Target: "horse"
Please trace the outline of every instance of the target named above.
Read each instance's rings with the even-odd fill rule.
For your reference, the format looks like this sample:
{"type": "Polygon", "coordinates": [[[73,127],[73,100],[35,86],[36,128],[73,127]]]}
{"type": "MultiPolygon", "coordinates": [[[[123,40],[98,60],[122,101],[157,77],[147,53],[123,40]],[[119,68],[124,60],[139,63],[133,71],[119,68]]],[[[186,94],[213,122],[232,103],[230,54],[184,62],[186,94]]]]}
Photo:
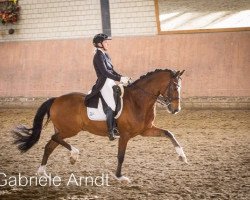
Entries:
{"type": "MultiPolygon", "coordinates": [[[[124,104],[123,110],[120,116],[117,120],[117,125],[120,133],[120,137],[118,143],[118,162],[115,176],[117,180],[130,182],[129,178],[122,175],[122,164],[123,164],[128,141],[132,138],[138,135],[146,137],[166,137],[170,139],[173,144],[178,155],[181,161],[188,162],[183,150],[173,133],[167,130],[159,128],[154,125],[156,102],[159,101],[165,105],[170,113],[175,114],[181,110],[180,102],[181,82],[181,76],[185,70],[181,71],[182,72],[168,69],[158,69],[144,75],[129,85],[124,87],[124,94],[123,98],[124,104]]],[[[55,132],[45,146],[44,152],[41,164],[38,170],[38,174],[42,176],[48,176],[46,172],[46,165],[49,157],[54,150],[59,144],[66,148],[70,151],[70,163],[74,164],[78,158],[79,150],[65,141],[64,139],[72,137],[76,135],[81,131],[87,131],[90,133],[101,136],[108,136],[107,126],[105,121],[93,121],[88,118],[86,106],[83,104],[86,94],[80,93],[72,93],[57,97],[53,97],[44,102],[38,109],[33,121],[33,128],[28,128],[23,125],[17,126],[13,131],[15,139],[14,143],[22,153],[27,151],[39,140],[41,132],[43,128],[43,121],[46,114],[47,114],[46,126],[50,120],[53,123],[55,132]]]]}

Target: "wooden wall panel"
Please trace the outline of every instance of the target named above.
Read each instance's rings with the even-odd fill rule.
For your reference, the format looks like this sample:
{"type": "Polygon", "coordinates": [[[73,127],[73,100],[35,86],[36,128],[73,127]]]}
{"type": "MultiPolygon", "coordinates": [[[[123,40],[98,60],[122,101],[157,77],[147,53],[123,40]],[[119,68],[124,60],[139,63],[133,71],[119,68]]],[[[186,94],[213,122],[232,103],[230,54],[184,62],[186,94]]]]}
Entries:
{"type": "MultiPolygon", "coordinates": [[[[185,69],[186,71],[183,77],[183,88],[182,92],[184,97],[214,96],[250,96],[250,32],[245,31],[241,32],[204,33],[190,34],[178,34],[151,36],[121,37],[113,38],[110,48],[110,54],[117,71],[119,71],[123,74],[137,79],[139,76],[157,68],[185,69]]],[[[41,41],[0,43],[0,97],[15,96],[37,97],[56,96],[75,91],[87,92],[95,82],[95,75],[92,63],[93,52],[92,39],[73,39],[71,40],[51,40],[41,41]]]]}

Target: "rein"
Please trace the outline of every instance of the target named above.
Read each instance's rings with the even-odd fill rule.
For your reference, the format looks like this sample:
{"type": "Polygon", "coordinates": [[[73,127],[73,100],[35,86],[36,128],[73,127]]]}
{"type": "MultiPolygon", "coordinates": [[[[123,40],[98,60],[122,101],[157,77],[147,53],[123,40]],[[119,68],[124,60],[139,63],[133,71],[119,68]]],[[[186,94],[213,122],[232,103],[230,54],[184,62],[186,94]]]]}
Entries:
{"type": "MultiPolygon", "coordinates": [[[[167,106],[169,106],[173,100],[178,100],[181,98],[179,97],[172,97],[171,92],[171,90],[173,90],[172,86],[173,84],[178,87],[180,87],[178,83],[178,82],[175,81],[171,78],[167,86],[166,90],[167,92],[166,96],[164,96],[161,94],[156,95],[151,93],[136,85],[132,85],[132,79],[129,85],[136,88],[140,90],[144,95],[151,96],[154,100],[162,105],[167,106]]],[[[180,79],[181,79],[180,75],[179,78],[180,79]]],[[[184,72],[183,70],[182,74],[184,72]]]]}
{"type": "MultiPolygon", "coordinates": [[[[157,102],[164,106],[166,106],[170,105],[172,100],[177,100],[181,99],[179,97],[175,97],[175,98],[170,97],[170,88],[172,84],[171,85],[172,81],[173,80],[171,80],[168,85],[167,90],[167,95],[166,97],[158,95],[153,94],[147,91],[146,91],[140,87],[135,85],[130,85],[138,89],[143,92],[143,94],[153,97],[156,101],[157,102]]],[[[174,82],[172,82],[176,85],[178,85],[178,83],[174,82]]]]}
{"type": "Polygon", "coordinates": [[[167,98],[165,98],[162,96],[156,95],[144,90],[143,88],[142,90],[142,88],[135,85],[132,86],[138,89],[145,95],[153,97],[156,101],[162,105],[167,106],[171,103],[170,102],[167,98]]]}

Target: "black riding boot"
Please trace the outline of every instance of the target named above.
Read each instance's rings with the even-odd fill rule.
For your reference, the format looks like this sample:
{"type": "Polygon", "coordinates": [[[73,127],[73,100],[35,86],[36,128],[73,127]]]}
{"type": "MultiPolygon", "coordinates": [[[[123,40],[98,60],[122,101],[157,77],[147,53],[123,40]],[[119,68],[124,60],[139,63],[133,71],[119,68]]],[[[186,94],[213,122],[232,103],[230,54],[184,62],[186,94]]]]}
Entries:
{"type": "Polygon", "coordinates": [[[108,107],[107,111],[106,109],[107,123],[109,135],[110,142],[111,141],[117,138],[120,138],[118,129],[117,129],[115,120],[114,116],[115,118],[115,114],[114,112],[111,108],[108,107]]]}

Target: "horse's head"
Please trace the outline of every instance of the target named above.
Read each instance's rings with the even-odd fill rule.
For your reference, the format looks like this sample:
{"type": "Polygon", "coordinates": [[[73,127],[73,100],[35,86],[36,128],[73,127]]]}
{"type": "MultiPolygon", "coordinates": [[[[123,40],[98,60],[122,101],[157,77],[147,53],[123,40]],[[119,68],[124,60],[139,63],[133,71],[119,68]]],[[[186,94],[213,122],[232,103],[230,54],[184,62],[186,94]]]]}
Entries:
{"type": "Polygon", "coordinates": [[[180,102],[181,81],[181,76],[184,72],[185,70],[181,71],[183,72],[177,71],[177,72],[173,74],[165,91],[163,94],[161,94],[164,98],[164,100],[167,105],[168,111],[173,114],[174,114],[178,113],[181,109],[180,102]]]}

